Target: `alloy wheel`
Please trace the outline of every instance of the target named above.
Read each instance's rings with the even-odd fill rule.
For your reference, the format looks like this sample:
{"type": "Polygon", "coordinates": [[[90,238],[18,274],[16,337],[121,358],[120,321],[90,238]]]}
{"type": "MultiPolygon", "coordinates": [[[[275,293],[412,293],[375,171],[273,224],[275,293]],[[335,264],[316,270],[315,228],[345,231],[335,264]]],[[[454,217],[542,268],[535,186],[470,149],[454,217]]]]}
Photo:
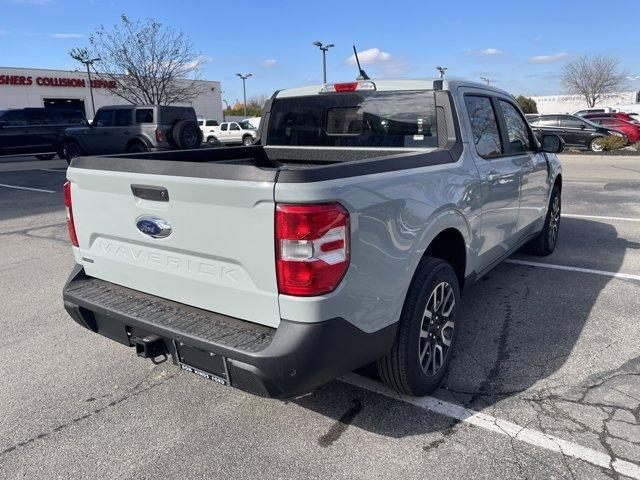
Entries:
{"type": "Polygon", "coordinates": [[[550,215],[549,226],[549,241],[551,246],[554,246],[556,242],[559,229],[560,217],[561,209],[559,196],[555,196],[552,203],[550,215]]]}
{"type": "Polygon", "coordinates": [[[441,282],[434,288],[429,297],[421,321],[418,352],[421,369],[426,376],[431,377],[437,374],[444,364],[452,344],[455,324],[455,295],[452,286],[447,282],[441,282]]]}

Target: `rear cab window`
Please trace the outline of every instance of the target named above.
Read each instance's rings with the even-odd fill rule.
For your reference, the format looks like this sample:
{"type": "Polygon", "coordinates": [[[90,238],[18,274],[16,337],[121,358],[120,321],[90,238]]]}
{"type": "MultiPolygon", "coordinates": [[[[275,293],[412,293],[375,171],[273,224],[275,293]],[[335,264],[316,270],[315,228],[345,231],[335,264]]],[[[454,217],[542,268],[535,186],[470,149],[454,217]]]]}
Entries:
{"type": "Polygon", "coordinates": [[[500,99],[499,101],[500,109],[502,112],[507,132],[509,144],[509,153],[523,153],[531,150],[531,139],[528,127],[524,119],[514,105],[507,101],[500,99]]]}
{"type": "Polygon", "coordinates": [[[272,104],[267,136],[267,145],[285,146],[356,147],[438,148],[435,100],[434,92],[430,90],[420,91],[384,91],[349,93],[331,93],[297,97],[276,98],[272,104]]]}

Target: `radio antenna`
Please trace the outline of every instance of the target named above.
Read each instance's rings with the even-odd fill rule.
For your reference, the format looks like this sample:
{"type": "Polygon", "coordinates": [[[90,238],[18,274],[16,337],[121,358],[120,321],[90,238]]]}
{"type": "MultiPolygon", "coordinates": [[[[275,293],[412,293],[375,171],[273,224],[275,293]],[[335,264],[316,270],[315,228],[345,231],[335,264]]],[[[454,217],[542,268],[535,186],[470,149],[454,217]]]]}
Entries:
{"type": "Polygon", "coordinates": [[[358,55],[355,44],[353,47],[354,54],[359,72],[359,77],[358,75],[357,80],[370,80],[370,78],[366,73],[361,67],[358,55]]]}

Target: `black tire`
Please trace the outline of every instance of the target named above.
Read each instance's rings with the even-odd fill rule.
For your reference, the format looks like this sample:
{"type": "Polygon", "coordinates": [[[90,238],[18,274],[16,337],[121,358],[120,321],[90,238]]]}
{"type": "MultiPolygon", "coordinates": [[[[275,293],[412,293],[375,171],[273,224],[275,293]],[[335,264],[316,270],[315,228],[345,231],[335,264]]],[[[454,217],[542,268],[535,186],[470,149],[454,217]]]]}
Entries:
{"type": "Polygon", "coordinates": [[[220,143],[218,139],[214,136],[209,136],[207,139],[207,144],[210,146],[216,146],[220,145],[220,143]]]}
{"type": "Polygon", "coordinates": [[[604,150],[602,146],[600,146],[599,141],[602,137],[599,137],[594,139],[590,142],[588,147],[590,151],[595,152],[601,152],[604,150]]]}
{"type": "Polygon", "coordinates": [[[460,301],[459,286],[457,276],[449,263],[438,258],[425,257],[420,263],[406,297],[398,328],[396,339],[390,352],[377,362],[379,376],[386,385],[401,393],[417,396],[423,396],[433,391],[439,384],[448,368],[455,344],[457,325],[456,311],[460,301]],[[441,288],[443,299],[438,306],[433,297],[441,288]],[[435,311],[430,313],[431,320],[427,314],[427,306],[435,311]]]}
{"type": "Polygon", "coordinates": [[[39,161],[40,160],[44,161],[53,159],[56,155],[57,154],[42,154],[40,155],[36,155],[36,157],[39,161]]]}
{"type": "Polygon", "coordinates": [[[128,153],[139,153],[146,152],[149,150],[148,149],[145,145],[140,142],[135,142],[129,146],[127,150],[128,153]]]}
{"type": "Polygon", "coordinates": [[[548,209],[543,229],[540,234],[530,241],[527,245],[526,252],[538,256],[546,256],[550,254],[554,251],[557,241],[559,232],[561,215],[561,190],[554,184],[551,195],[548,209]]]}
{"type": "Polygon", "coordinates": [[[253,143],[254,139],[249,135],[247,135],[243,137],[242,142],[243,146],[249,146],[253,143]]]}
{"type": "Polygon", "coordinates": [[[202,141],[202,133],[196,122],[189,120],[180,120],[173,126],[172,135],[174,140],[178,148],[183,149],[187,149],[200,148],[202,141]]]}
{"type": "Polygon", "coordinates": [[[64,157],[69,165],[73,159],[82,155],[83,155],[83,151],[78,143],[74,141],[70,141],[65,143],[64,148],[63,146],[64,157]]]}

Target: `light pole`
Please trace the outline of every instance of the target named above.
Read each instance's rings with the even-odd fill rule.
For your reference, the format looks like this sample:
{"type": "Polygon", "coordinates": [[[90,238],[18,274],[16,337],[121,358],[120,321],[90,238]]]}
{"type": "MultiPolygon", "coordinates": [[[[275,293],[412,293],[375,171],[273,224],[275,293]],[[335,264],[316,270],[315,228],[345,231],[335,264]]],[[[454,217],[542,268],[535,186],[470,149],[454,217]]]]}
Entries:
{"type": "Polygon", "coordinates": [[[323,83],[327,83],[327,79],[326,58],[326,54],[329,48],[334,47],[334,44],[329,44],[323,45],[320,41],[316,41],[312,43],[314,44],[313,45],[318,47],[322,52],[323,58],[323,83]]]}
{"type": "Polygon", "coordinates": [[[90,71],[90,67],[93,63],[102,60],[99,58],[88,59],[86,55],[81,52],[71,52],[72,59],[73,58],[81,63],[83,63],[86,67],[88,78],[93,116],[95,118],[95,106],[91,78],[90,71]]]}
{"type": "Polygon", "coordinates": [[[437,66],[436,69],[439,73],[439,78],[442,79],[444,78],[447,67],[437,66]]]}
{"type": "Polygon", "coordinates": [[[236,73],[236,75],[242,79],[243,84],[243,88],[244,108],[244,113],[245,119],[247,116],[247,110],[246,91],[246,79],[247,79],[253,75],[250,73],[245,75],[239,74],[241,73],[236,73]]]}
{"type": "MultiPolygon", "coordinates": [[[[226,109],[229,109],[229,104],[227,100],[223,99],[222,100],[225,104],[226,105],[226,109]]],[[[223,122],[227,120],[224,119],[226,118],[225,111],[223,108],[223,122]]]]}
{"type": "Polygon", "coordinates": [[[479,78],[486,83],[488,86],[490,83],[490,78],[482,76],[479,78]]]}

